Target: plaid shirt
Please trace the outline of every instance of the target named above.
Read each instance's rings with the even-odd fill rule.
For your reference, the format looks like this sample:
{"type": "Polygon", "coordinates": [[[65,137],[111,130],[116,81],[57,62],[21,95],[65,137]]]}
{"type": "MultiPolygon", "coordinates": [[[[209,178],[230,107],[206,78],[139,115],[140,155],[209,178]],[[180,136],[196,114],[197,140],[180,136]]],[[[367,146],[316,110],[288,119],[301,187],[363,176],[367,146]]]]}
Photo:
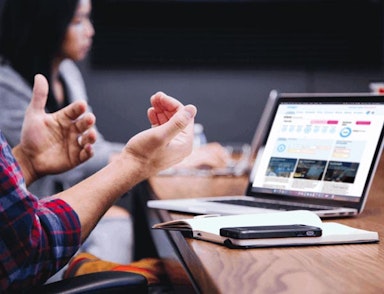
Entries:
{"type": "Polygon", "coordinates": [[[49,199],[39,200],[27,190],[20,167],[13,156],[9,145],[0,130],[0,292],[28,289],[32,286],[42,284],[51,276],[67,263],[80,247],[80,223],[77,215],[69,205],[60,199],[49,199]]]}

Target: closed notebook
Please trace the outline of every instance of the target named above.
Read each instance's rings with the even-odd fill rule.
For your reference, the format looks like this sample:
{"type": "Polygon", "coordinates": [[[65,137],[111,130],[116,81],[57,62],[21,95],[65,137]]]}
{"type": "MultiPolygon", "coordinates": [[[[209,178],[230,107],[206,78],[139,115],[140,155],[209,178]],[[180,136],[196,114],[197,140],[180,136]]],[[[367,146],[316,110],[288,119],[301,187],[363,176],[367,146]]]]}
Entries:
{"type": "Polygon", "coordinates": [[[230,248],[247,248],[268,247],[322,245],[350,244],[369,243],[379,242],[379,236],[377,232],[364,230],[333,222],[323,222],[318,215],[313,212],[302,210],[297,211],[281,212],[261,214],[249,214],[218,216],[200,216],[155,224],[152,228],[156,229],[173,230],[185,232],[187,236],[198,239],[224,245],[230,248]],[[220,236],[220,229],[226,227],[281,225],[289,225],[292,224],[302,224],[320,227],[322,230],[322,235],[318,237],[299,237],[277,238],[253,239],[236,239],[220,236]]]}

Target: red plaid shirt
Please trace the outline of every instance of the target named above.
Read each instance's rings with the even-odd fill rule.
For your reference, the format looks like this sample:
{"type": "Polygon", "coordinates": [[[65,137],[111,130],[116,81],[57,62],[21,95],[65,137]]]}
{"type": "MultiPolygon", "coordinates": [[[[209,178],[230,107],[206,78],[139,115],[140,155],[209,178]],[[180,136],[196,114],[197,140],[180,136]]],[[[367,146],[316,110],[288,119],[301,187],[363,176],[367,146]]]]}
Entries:
{"type": "Polygon", "coordinates": [[[78,217],[74,210],[65,202],[59,199],[49,199],[39,200],[26,189],[25,182],[18,164],[12,154],[11,149],[0,130],[0,292],[28,289],[32,286],[42,284],[51,276],[67,263],[80,247],[80,235],[81,229],[78,217]]]}

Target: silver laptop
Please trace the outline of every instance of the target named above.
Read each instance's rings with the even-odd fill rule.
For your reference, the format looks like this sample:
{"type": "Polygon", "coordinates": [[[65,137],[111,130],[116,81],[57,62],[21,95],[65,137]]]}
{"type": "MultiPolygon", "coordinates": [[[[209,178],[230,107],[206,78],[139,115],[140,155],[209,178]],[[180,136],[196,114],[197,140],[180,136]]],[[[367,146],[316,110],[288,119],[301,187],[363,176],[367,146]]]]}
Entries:
{"type": "Polygon", "coordinates": [[[384,128],[384,96],[363,93],[309,94],[280,93],[276,96],[268,119],[264,119],[264,135],[259,135],[259,139],[254,138],[253,145],[257,146],[256,154],[245,195],[162,200],[151,200],[147,202],[148,207],[197,214],[222,214],[262,213],[275,211],[304,209],[313,211],[323,218],[354,216],[362,212],[366,202],[372,180],[382,152],[384,128]]]}

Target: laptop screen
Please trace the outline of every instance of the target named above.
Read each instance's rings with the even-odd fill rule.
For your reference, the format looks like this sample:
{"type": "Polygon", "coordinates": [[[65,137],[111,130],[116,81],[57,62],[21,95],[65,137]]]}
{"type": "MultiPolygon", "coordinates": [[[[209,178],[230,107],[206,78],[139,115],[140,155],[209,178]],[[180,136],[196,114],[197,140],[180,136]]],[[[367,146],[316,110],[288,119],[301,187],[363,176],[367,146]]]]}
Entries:
{"type": "Polygon", "coordinates": [[[383,134],[384,112],[384,97],[365,95],[351,96],[285,97],[283,93],[275,105],[268,132],[265,137],[265,142],[259,150],[251,176],[251,181],[248,191],[250,196],[254,193],[279,197],[301,199],[310,198],[322,201],[360,202],[368,190],[377,162],[377,158],[381,153],[383,134]]]}

